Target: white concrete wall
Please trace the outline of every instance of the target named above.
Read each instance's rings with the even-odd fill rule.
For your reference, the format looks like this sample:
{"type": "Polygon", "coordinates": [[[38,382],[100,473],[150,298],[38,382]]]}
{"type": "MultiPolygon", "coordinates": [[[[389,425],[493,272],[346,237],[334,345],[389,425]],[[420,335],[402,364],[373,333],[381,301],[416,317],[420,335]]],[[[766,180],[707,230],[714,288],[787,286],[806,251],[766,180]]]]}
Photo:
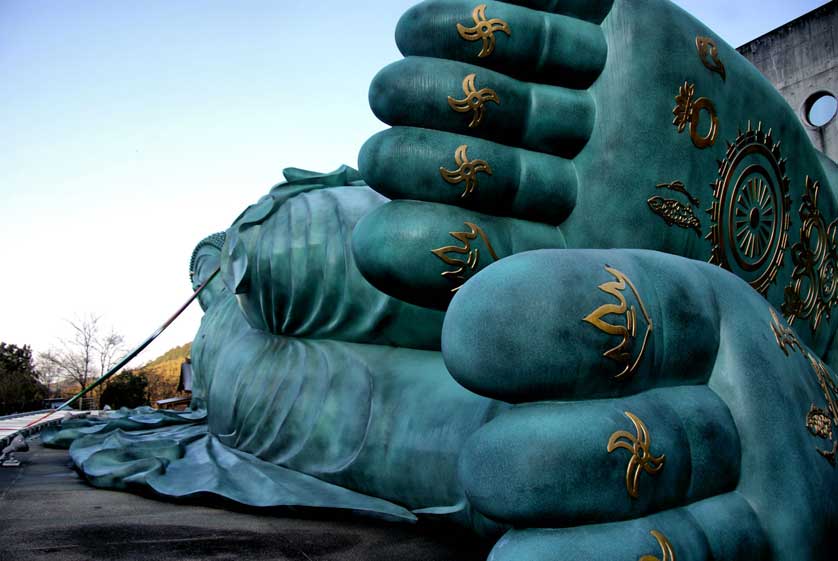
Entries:
{"type": "Polygon", "coordinates": [[[801,117],[815,146],[838,162],[838,117],[820,128],[811,127],[804,119],[804,105],[810,96],[819,91],[826,91],[838,98],[838,25],[838,1],[833,1],[779,28],[740,47],[738,51],[752,62],[778,89],[801,117]]]}

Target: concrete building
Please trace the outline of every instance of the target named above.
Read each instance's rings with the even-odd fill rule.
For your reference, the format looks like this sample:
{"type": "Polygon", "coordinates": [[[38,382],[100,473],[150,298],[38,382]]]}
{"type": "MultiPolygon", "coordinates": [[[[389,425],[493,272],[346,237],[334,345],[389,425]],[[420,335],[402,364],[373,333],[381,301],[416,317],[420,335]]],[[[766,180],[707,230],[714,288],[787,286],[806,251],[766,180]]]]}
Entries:
{"type": "Polygon", "coordinates": [[[777,88],[793,108],[797,110],[815,146],[825,153],[833,160],[838,161],[838,120],[835,115],[838,110],[838,57],[838,0],[832,1],[738,48],[739,52],[753,63],[777,88]]]}

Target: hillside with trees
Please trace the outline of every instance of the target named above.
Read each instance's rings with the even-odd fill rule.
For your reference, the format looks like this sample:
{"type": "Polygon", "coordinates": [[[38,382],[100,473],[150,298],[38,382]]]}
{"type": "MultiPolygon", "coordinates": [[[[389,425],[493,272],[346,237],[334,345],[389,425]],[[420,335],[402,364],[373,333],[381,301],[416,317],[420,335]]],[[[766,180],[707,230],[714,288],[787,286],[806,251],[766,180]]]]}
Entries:
{"type": "Polygon", "coordinates": [[[173,397],[182,397],[189,394],[177,391],[180,374],[181,365],[191,352],[191,343],[187,343],[173,348],[135,371],[141,373],[148,379],[148,401],[153,406],[157,400],[173,397]]]}
{"type": "Polygon", "coordinates": [[[160,356],[142,366],[132,369],[127,369],[106,383],[100,398],[100,407],[107,405],[113,408],[125,407],[135,407],[141,405],[154,405],[158,400],[173,397],[186,397],[189,393],[177,391],[180,375],[181,365],[191,352],[191,342],[186,344],[170,349],[160,356]]]}

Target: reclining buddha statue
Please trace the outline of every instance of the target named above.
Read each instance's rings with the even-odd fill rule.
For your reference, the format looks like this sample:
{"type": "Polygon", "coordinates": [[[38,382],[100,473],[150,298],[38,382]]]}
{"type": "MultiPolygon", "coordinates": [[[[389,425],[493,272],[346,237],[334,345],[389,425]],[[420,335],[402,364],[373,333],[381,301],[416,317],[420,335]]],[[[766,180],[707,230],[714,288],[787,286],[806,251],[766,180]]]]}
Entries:
{"type": "Polygon", "coordinates": [[[190,412],[119,411],[103,422],[75,422],[50,437],[55,445],[71,443],[71,457],[90,483],[104,487],[152,490],[170,498],[213,494],[249,505],[346,509],[398,520],[432,517],[493,539],[492,561],[625,560],[833,560],[838,542],[838,387],[834,376],[838,296],[838,166],[814,149],[794,112],[757,70],[705,26],[666,0],[527,0],[493,1],[429,0],[409,10],[398,23],[396,41],[405,58],[380,71],[369,88],[372,110],[390,128],[370,138],[359,153],[360,172],[344,166],[326,174],[288,168],[283,182],[237,217],[229,228],[198,243],[190,265],[193,289],[221,270],[198,297],[205,314],[193,344],[193,403],[190,412]]]}

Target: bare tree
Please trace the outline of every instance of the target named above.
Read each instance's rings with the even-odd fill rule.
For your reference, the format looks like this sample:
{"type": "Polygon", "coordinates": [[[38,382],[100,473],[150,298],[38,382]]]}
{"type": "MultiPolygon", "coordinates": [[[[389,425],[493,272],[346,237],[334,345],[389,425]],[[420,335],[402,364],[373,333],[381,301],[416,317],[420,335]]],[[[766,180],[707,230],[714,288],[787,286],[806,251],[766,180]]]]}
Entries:
{"type": "Polygon", "coordinates": [[[101,316],[90,314],[68,322],[72,330],[72,336],[68,339],[62,339],[57,347],[39,355],[40,361],[45,368],[58,374],[63,378],[78,384],[83,388],[110,369],[123,350],[123,337],[112,329],[104,332],[100,324],[101,316]]]}
{"type": "Polygon", "coordinates": [[[108,333],[98,338],[96,348],[98,357],[99,371],[98,375],[101,376],[107,372],[125,352],[124,343],[124,337],[116,332],[111,328],[108,333]]]}

